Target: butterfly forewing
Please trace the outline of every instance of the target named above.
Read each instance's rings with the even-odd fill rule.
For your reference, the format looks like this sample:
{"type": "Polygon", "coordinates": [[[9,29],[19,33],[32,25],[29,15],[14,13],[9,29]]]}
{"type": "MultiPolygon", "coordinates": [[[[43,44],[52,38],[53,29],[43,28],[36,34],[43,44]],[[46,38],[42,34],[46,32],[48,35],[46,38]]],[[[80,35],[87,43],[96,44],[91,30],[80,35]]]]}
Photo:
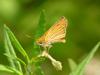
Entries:
{"type": "Polygon", "coordinates": [[[64,18],[66,17],[62,17],[59,21],[52,26],[45,34],[45,42],[51,43],[60,42],[64,42],[66,34],[67,20],[64,18]]]}
{"type": "Polygon", "coordinates": [[[37,43],[42,44],[42,46],[48,46],[50,44],[58,42],[65,42],[66,30],[68,24],[66,19],[64,18],[66,17],[62,17],[59,21],[54,24],[48,31],[44,33],[44,35],[40,37],[37,41],[37,43]]]}

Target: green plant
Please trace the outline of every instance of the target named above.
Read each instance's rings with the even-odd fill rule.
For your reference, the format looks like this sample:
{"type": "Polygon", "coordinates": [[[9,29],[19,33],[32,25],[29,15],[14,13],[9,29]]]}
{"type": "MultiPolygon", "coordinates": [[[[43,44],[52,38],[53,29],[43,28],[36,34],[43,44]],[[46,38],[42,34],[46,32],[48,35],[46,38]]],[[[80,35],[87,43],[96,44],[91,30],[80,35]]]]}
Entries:
{"type": "MultiPolygon", "coordinates": [[[[98,49],[100,47],[100,43],[99,41],[96,45],[91,51],[80,64],[74,67],[74,70],[68,75],[83,75],[84,71],[84,70],[86,66],[91,60],[93,57],[95,53],[98,49]]],[[[75,63],[72,61],[68,63],[73,63],[71,62],[75,63]]],[[[75,64],[74,63],[74,65],[75,65],[75,64]]],[[[71,66],[71,68],[72,68],[72,67],[71,66]]]]}
{"type": "MultiPolygon", "coordinates": [[[[5,51],[4,55],[8,56],[7,57],[9,62],[9,66],[6,66],[1,64],[0,67],[0,71],[3,71],[8,72],[15,75],[44,75],[42,68],[41,70],[41,65],[45,59],[45,58],[49,58],[51,61],[53,65],[57,70],[61,70],[62,68],[61,62],[57,61],[53,58],[47,53],[45,52],[47,51],[42,51],[41,53],[41,48],[34,43],[34,50],[38,52],[37,53],[36,57],[29,58],[28,54],[26,53],[24,49],[19,42],[10,29],[5,25],[4,26],[4,37],[5,51]],[[17,57],[15,50],[15,49],[19,51],[23,56],[25,60],[23,60],[17,57]],[[32,65],[33,67],[34,65],[34,71],[33,69],[32,65]]],[[[75,66],[76,70],[72,69],[73,70],[71,74],[70,72],[70,75],[83,75],[83,73],[85,66],[89,63],[93,56],[95,52],[96,52],[100,45],[100,41],[93,49],[87,57],[77,66],[75,66]]],[[[39,30],[36,33],[34,40],[35,43],[35,40],[46,30],[42,28],[45,28],[46,24],[45,15],[44,11],[42,11],[40,17],[39,23],[37,29],[39,30]]],[[[70,61],[70,65],[72,65],[72,61],[70,61]]],[[[71,68],[73,68],[72,66],[71,68]]]]}

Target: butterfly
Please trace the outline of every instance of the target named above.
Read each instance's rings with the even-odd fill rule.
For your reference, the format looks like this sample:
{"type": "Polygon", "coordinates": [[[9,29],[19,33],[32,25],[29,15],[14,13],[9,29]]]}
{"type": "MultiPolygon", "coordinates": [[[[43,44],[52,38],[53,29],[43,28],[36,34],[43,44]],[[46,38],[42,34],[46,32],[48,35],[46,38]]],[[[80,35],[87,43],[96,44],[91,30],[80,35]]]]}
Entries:
{"type": "Polygon", "coordinates": [[[68,25],[68,22],[66,18],[65,17],[61,17],[58,22],[57,22],[52,26],[51,27],[48,31],[43,34],[40,38],[36,40],[36,43],[41,46],[45,48],[48,47],[52,47],[52,44],[55,43],[60,42],[65,43],[66,42],[65,38],[66,34],[66,29],[68,25]]]}

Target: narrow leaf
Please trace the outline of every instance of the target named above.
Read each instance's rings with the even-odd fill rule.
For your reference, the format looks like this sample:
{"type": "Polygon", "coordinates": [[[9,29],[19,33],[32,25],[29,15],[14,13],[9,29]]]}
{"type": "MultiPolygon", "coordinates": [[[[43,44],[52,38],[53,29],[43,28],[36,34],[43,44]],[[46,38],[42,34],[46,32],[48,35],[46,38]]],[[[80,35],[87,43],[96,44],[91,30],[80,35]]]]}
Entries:
{"type": "MultiPolygon", "coordinates": [[[[5,50],[6,54],[10,54],[9,55],[11,54],[10,51],[7,40],[8,35],[7,34],[5,30],[4,32],[4,38],[5,50]]],[[[15,68],[15,66],[14,61],[10,58],[8,56],[8,60],[9,62],[11,67],[15,68]]]]}
{"type": "Polygon", "coordinates": [[[19,75],[23,75],[23,73],[19,71],[14,68],[8,66],[8,68],[14,72],[15,74],[19,75]]]}
{"type": "Polygon", "coordinates": [[[26,63],[21,59],[17,57],[15,57],[6,53],[4,55],[11,59],[16,60],[23,64],[25,67],[26,65],[26,63]]]}
{"type": "MultiPolygon", "coordinates": [[[[5,39],[5,43],[8,47],[8,49],[6,47],[7,51],[9,49],[9,51],[8,51],[10,56],[11,54],[13,58],[14,57],[17,57],[13,47],[11,42],[9,38],[9,36],[6,31],[5,29],[5,37],[4,35],[5,39]]],[[[13,67],[17,69],[22,72],[21,66],[19,62],[19,61],[8,58],[10,59],[10,62],[12,60],[11,64],[13,64],[13,67]]]]}
{"type": "Polygon", "coordinates": [[[5,66],[1,64],[0,65],[0,71],[10,72],[13,73],[13,71],[9,69],[5,66]]]}
{"type": "Polygon", "coordinates": [[[96,44],[96,45],[89,54],[78,66],[76,70],[69,74],[72,75],[83,75],[84,70],[86,66],[91,60],[93,57],[95,53],[98,49],[100,46],[100,42],[96,44]]]}
{"type": "Polygon", "coordinates": [[[69,58],[68,61],[71,72],[75,70],[77,66],[76,62],[73,60],[69,58]]]}
{"type": "Polygon", "coordinates": [[[9,28],[5,25],[4,26],[6,30],[9,35],[9,37],[16,48],[25,58],[26,56],[26,58],[29,63],[29,58],[27,54],[17,39],[9,28]]]}
{"type": "Polygon", "coordinates": [[[2,71],[14,74],[15,75],[24,75],[22,73],[14,68],[7,66],[3,66],[5,65],[0,64],[0,71],[2,71]]]}
{"type": "MultiPolygon", "coordinates": [[[[36,34],[35,33],[35,38],[34,38],[36,42],[36,38],[37,39],[44,33],[46,26],[45,13],[45,11],[43,9],[41,12],[39,21],[36,34]]],[[[44,75],[44,74],[41,68],[41,64],[37,65],[37,63],[36,62],[35,69],[35,74],[38,75],[44,75]]],[[[39,46],[38,47],[34,41],[34,49],[35,49],[37,54],[39,54],[41,50],[39,46]]]]}
{"type": "MultiPolygon", "coordinates": [[[[37,28],[37,30],[35,34],[35,38],[34,38],[36,42],[36,38],[37,39],[44,33],[46,26],[45,13],[44,9],[43,11],[42,9],[40,16],[39,22],[37,28]]],[[[35,48],[39,47],[35,44],[37,43],[34,43],[34,48],[35,48]]]]}

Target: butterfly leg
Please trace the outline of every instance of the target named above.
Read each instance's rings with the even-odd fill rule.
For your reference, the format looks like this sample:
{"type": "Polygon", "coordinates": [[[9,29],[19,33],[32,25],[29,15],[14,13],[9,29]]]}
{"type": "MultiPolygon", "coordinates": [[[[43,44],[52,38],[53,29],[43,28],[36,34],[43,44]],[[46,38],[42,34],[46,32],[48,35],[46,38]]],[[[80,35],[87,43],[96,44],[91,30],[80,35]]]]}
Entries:
{"type": "Polygon", "coordinates": [[[45,52],[46,50],[49,54],[49,51],[52,46],[50,43],[49,45],[43,46],[45,52]]]}
{"type": "Polygon", "coordinates": [[[51,45],[50,44],[47,48],[47,49],[49,53],[50,48],[53,46],[51,45]]]}

